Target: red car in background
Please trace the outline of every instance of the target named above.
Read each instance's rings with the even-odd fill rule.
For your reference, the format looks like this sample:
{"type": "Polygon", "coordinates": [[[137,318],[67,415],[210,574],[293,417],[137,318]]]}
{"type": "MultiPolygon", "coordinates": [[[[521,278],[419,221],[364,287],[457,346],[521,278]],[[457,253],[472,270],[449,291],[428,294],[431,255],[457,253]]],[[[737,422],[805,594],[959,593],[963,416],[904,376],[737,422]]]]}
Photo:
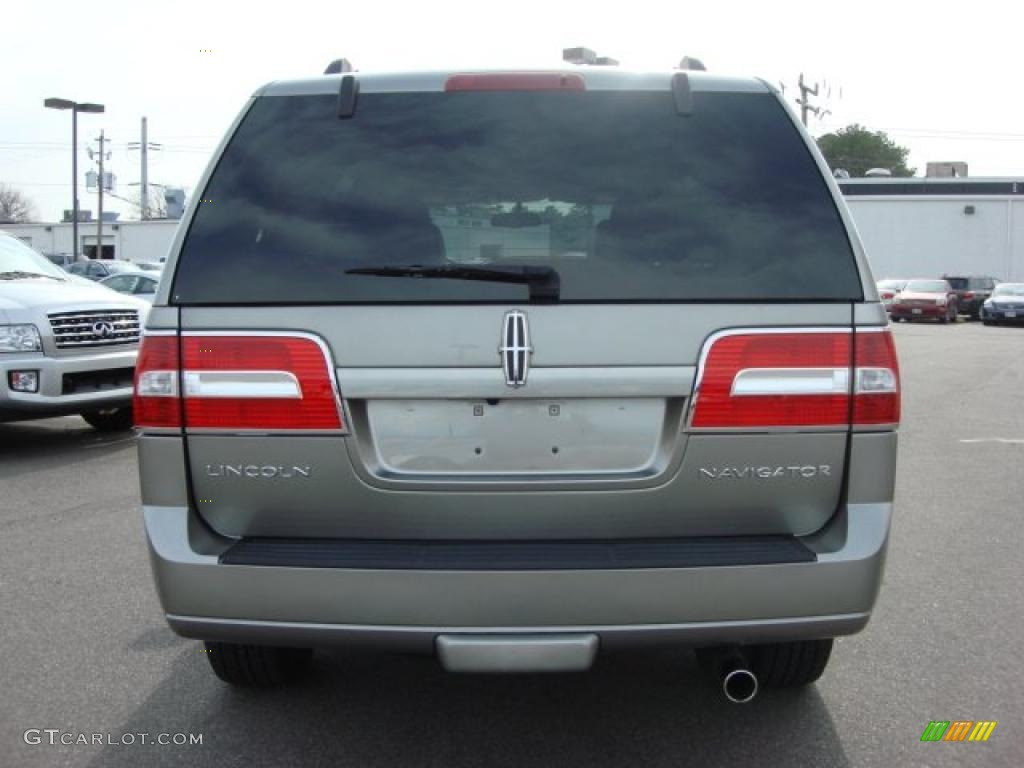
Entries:
{"type": "Polygon", "coordinates": [[[880,299],[884,307],[888,310],[895,295],[901,291],[908,281],[904,279],[885,279],[877,282],[877,287],[880,299]]]}
{"type": "Polygon", "coordinates": [[[956,322],[958,309],[956,293],[949,282],[943,279],[913,279],[907,281],[902,290],[894,296],[889,307],[890,316],[895,320],[935,319],[942,323],[956,322]]]}

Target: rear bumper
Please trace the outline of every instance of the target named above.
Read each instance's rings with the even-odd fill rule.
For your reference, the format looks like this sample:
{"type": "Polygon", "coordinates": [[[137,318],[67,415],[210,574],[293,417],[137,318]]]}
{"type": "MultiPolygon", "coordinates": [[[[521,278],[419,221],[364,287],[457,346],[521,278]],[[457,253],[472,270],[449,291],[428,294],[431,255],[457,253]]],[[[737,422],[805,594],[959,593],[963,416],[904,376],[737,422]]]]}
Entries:
{"type": "Polygon", "coordinates": [[[221,564],[220,557],[235,541],[214,535],[187,508],[145,506],[145,524],[158,592],[171,627],[181,635],[203,639],[304,646],[343,644],[431,651],[440,636],[593,633],[602,648],[651,643],[706,645],[729,642],[749,643],[842,635],[859,631],[867,622],[881,582],[889,530],[891,503],[847,505],[821,532],[800,541],[817,555],[813,562],[662,568],[467,570],[302,567],[221,564]]]}
{"type": "Polygon", "coordinates": [[[1024,323],[1024,309],[1020,310],[986,310],[984,314],[984,319],[994,322],[1019,323],[1024,323]]]}
{"type": "Polygon", "coordinates": [[[895,318],[941,318],[947,315],[947,305],[921,306],[910,307],[895,304],[891,304],[888,309],[891,316],[895,318]]]}

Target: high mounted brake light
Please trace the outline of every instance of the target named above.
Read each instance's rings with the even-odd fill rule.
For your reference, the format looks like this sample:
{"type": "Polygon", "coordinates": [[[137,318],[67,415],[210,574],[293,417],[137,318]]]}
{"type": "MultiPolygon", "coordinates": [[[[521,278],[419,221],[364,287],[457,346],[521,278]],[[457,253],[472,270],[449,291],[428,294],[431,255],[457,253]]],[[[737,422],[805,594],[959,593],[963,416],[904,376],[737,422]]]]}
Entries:
{"type": "Polygon", "coordinates": [[[899,374],[891,335],[887,330],[851,332],[831,329],[816,331],[729,331],[710,338],[702,355],[689,425],[693,430],[802,428],[844,428],[849,425],[894,426],[899,422],[899,374]]]}
{"type": "Polygon", "coordinates": [[[568,72],[506,72],[504,73],[462,73],[448,77],[445,84],[445,91],[586,91],[585,79],[580,74],[568,72]]]}
{"type": "Polygon", "coordinates": [[[180,427],[183,411],[185,428],[211,430],[319,431],[336,432],[344,429],[333,374],[326,351],[318,341],[310,337],[281,334],[235,335],[227,334],[185,334],[180,340],[180,366],[178,361],[179,339],[173,336],[145,337],[136,372],[135,413],[138,427],[180,427]]]}

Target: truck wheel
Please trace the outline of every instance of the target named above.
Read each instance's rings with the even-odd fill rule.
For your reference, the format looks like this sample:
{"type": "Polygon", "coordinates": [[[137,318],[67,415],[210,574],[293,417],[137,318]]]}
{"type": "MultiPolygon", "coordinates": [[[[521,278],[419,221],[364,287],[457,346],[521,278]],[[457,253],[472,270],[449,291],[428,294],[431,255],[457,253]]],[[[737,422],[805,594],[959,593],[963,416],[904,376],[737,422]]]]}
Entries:
{"type": "Polygon", "coordinates": [[[133,426],[133,414],[131,406],[126,407],[86,412],[81,414],[82,418],[93,428],[103,432],[120,431],[130,430],[133,426]]]}
{"type": "Polygon", "coordinates": [[[215,674],[223,681],[236,686],[258,687],[279,685],[296,680],[311,666],[312,649],[284,648],[206,641],[205,646],[206,655],[215,674]]]}
{"type": "Polygon", "coordinates": [[[763,686],[776,688],[791,688],[805,686],[818,680],[824,671],[829,659],[834,640],[828,638],[817,640],[775,643],[751,647],[751,661],[752,669],[763,686]]]}

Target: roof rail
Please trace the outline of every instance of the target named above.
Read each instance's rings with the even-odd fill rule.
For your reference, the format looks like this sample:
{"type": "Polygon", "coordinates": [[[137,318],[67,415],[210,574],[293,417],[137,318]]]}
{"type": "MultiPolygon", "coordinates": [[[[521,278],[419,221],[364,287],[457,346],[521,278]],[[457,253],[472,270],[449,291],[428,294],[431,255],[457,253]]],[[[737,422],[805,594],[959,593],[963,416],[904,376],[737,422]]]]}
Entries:
{"type": "Polygon", "coordinates": [[[706,71],[706,67],[701,60],[690,56],[684,56],[677,67],[676,69],[694,71],[706,71]]]}
{"type": "Polygon", "coordinates": [[[325,75],[346,73],[355,71],[353,66],[349,60],[345,58],[341,58],[332,61],[327,67],[324,72],[325,75]]]}
{"type": "Polygon", "coordinates": [[[617,66],[620,62],[613,58],[605,56],[599,56],[592,50],[585,47],[563,48],[562,55],[563,61],[578,65],[603,66],[617,66]]]}

